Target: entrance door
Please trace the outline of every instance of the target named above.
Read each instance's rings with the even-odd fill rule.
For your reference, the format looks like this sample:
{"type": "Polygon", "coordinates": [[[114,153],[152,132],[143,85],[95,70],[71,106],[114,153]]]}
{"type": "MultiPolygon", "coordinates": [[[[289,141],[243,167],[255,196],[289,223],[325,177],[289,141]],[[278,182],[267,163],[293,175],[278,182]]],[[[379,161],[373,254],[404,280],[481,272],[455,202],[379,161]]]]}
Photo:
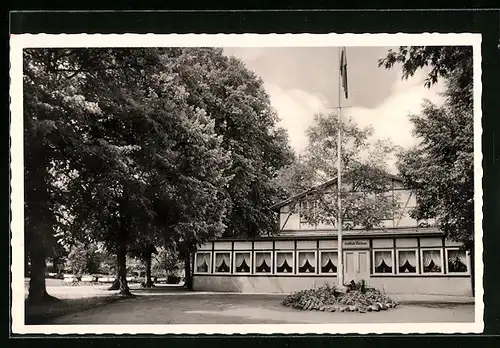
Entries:
{"type": "Polygon", "coordinates": [[[368,283],[369,277],[369,264],[368,251],[349,250],[344,252],[344,282],[347,283],[352,280],[359,281],[363,279],[368,283]]]}

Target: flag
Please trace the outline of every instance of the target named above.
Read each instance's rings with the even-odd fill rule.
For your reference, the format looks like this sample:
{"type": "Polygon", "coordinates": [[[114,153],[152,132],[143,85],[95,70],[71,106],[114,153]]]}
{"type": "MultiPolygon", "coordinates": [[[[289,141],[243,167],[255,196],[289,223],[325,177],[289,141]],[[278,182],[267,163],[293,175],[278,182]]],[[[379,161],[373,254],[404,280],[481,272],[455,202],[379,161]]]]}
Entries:
{"type": "Polygon", "coordinates": [[[347,74],[347,62],[346,49],[347,48],[343,47],[341,52],[340,63],[340,72],[341,84],[344,90],[346,100],[348,97],[347,74]]]}

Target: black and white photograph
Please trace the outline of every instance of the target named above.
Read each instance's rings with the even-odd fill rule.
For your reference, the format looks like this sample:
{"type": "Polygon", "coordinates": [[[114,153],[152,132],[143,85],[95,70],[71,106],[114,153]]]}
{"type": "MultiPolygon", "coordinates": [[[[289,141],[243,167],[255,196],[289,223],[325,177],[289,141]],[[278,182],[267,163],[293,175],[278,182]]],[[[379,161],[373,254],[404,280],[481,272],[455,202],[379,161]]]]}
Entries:
{"type": "Polygon", "coordinates": [[[11,35],[11,177],[12,329],[13,333],[157,333],[475,333],[483,330],[482,198],[481,137],[481,34],[398,34],[70,35],[11,35]]]}

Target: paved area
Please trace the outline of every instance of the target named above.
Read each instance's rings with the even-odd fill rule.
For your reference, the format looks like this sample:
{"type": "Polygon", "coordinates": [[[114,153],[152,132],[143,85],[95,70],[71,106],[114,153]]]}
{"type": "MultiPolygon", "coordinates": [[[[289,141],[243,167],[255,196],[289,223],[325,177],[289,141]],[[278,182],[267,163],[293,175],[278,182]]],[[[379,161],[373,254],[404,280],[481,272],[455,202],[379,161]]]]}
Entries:
{"type": "MultiPolygon", "coordinates": [[[[136,297],[121,300],[76,313],[51,319],[47,324],[190,324],[290,324],[313,323],[381,323],[436,322],[474,322],[474,305],[469,297],[418,295],[390,295],[394,299],[402,304],[399,308],[376,313],[327,313],[315,311],[301,311],[281,306],[284,294],[248,294],[195,292],[185,291],[181,286],[161,286],[151,289],[142,289],[136,284],[130,287],[136,297]]],[[[50,294],[62,299],[76,299],[107,296],[114,293],[106,290],[109,285],[94,285],[68,286],[57,280],[48,280],[47,289],[50,294]]]]}
{"type": "Polygon", "coordinates": [[[78,313],[53,319],[49,324],[284,324],[317,323],[385,323],[430,322],[474,322],[474,304],[441,304],[437,303],[421,304],[404,304],[395,309],[376,313],[329,313],[314,311],[299,311],[280,305],[284,295],[215,294],[203,294],[188,292],[173,292],[163,293],[159,290],[138,290],[134,291],[137,297],[130,299],[125,299],[117,302],[78,313]]]}

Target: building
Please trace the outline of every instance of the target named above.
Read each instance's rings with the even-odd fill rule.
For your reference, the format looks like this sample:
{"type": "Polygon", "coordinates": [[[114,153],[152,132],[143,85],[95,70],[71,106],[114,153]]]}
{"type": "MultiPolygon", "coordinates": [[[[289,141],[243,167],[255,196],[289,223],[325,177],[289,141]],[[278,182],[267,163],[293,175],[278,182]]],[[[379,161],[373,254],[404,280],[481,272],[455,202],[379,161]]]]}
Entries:
{"type": "MultiPolygon", "coordinates": [[[[337,284],[337,228],[332,224],[309,224],[301,218],[300,209],[306,201],[308,191],[272,206],[280,217],[280,233],[275,236],[249,240],[233,239],[221,239],[212,241],[200,247],[194,256],[193,286],[194,290],[266,293],[286,293],[321,286],[326,283],[337,284]]],[[[386,193],[401,202],[402,209],[385,220],[380,228],[369,230],[351,228],[343,232],[343,243],[345,282],[364,279],[370,286],[393,293],[472,295],[469,253],[460,248],[460,244],[444,238],[443,234],[434,225],[434,221],[416,221],[408,215],[417,202],[414,192],[405,188],[399,178],[390,176],[390,190],[386,193]]],[[[336,184],[330,180],[325,186],[336,184]]]]}

